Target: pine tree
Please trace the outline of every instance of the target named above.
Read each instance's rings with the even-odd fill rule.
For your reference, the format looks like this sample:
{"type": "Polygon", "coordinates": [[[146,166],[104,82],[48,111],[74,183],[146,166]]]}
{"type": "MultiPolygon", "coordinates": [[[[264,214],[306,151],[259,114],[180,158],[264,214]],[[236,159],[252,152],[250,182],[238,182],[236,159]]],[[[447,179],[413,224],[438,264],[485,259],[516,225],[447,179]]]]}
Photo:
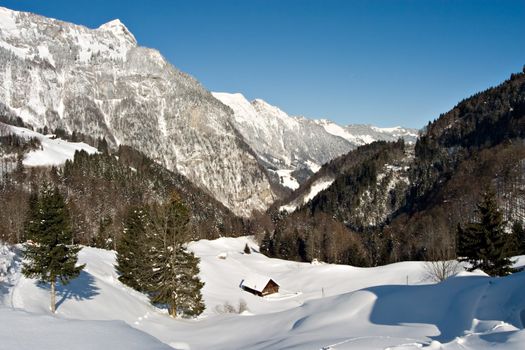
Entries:
{"type": "Polygon", "coordinates": [[[516,221],[513,225],[512,229],[516,246],[515,251],[514,253],[517,255],[521,255],[525,254],[525,229],[522,223],[516,221]]]}
{"type": "Polygon", "coordinates": [[[146,267],[144,257],[146,250],[145,244],[146,236],[146,232],[150,223],[150,219],[146,208],[140,207],[130,207],[124,219],[124,228],[121,236],[117,243],[117,260],[116,271],[120,274],[119,279],[121,282],[139,291],[145,291],[144,280],[143,282],[146,267]]]}
{"type": "Polygon", "coordinates": [[[304,262],[308,261],[307,252],[307,242],[298,234],[297,229],[294,234],[295,235],[297,235],[297,242],[296,242],[298,253],[299,260],[304,262]]]}
{"type": "Polygon", "coordinates": [[[184,245],[190,238],[189,231],[189,225],[190,215],[188,210],[177,195],[173,194],[168,203],[154,210],[154,222],[153,229],[150,233],[151,247],[148,255],[151,265],[151,275],[148,279],[149,283],[150,299],[154,303],[167,305],[170,316],[175,317],[179,313],[185,316],[196,316],[203,312],[205,307],[202,298],[201,290],[204,284],[198,277],[199,270],[198,266],[199,260],[193,253],[187,251],[184,245]]]}
{"type": "Polygon", "coordinates": [[[477,207],[477,211],[480,221],[468,223],[464,228],[458,227],[458,250],[459,260],[469,262],[472,266],[467,270],[472,271],[476,269],[480,269],[492,276],[503,276],[508,274],[512,271],[511,266],[512,263],[509,258],[511,254],[511,250],[509,246],[510,235],[505,232],[503,217],[497,206],[494,193],[490,190],[485,192],[481,201],[477,207]]]}
{"type": "Polygon", "coordinates": [[[42,282],[50,283],[51,289],[51,312],[56,313],[56,282],[60,281],[64,285],[79,275],[84,266],[76,266],[80,247],[72,243],[72,231],[68,209],[63,197],[56,187],[52,188],[49,184],[44,184],[37,200],[33,199],[31,206],[34,211],[30,216],[31,220],[28,226],[28,237],[32,240],[25,245],[24,256],[25,261],[23,265],[22,272],[26,277],[37,278],[42,282]]]}
{"type": "Polygon", "coordinates": [[[268,256],[273,256],[274,254],[274,246],[272,238],[269,232],[265,230],[265,234],[261,242],[260,247],[260,253],[261,253],[268,256]]]}
{"type": "Polygon", "coordinates": [[[247,243],[246,243],[243,251],[245,255],[246,254],[251,254],[251,250],[247,243]]]}

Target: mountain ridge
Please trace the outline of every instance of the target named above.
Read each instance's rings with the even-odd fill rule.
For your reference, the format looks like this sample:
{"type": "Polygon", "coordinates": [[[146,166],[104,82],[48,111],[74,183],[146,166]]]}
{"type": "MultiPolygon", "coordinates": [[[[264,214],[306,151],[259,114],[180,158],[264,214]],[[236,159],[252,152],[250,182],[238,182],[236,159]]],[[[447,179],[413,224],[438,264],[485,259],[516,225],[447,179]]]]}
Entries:
{"type": "Polygon", "coordinates": [[[249,216],[254,211],[264,211],[274,200],[274,194],[267,175],[228,120],[230,111],[220,103],[192,77],[176,69],[156,50],[138,46],[133,36],[120,21],[112,20],[95,30],[29,13],[12,11],[2,7],[0,14],[1,29],[0,34],[0,76],[3,88],[0,92],[0,100],[12,112],[34,127],[62,128],[70,132],[78,131],[96,138],[105,137],[112,148],[124,143],[144,153],[170,170],[176,170],[190,179],[193,183],[207,191],[238,215],[249,216]]]}
{"type": "Polygon", "coordinates": [[[417,130],[398,127],[394,128],[380,128],[370,125],[350,125],[344,127],[326,119],[317,120],[307,118],[303,116],[291,116],[279,108],[259,98],[249,101],[240,93],[212,92],[213,96],[233,110],[232,122],[257,155],[260,162],[270,173],[276,175],[273,179],[276,183],[294,191],[312,175],[319,170],[322,165],[341,155],[345,154],[359,146],[379,140],[386,140],[393,141],[400,137],[405,138],[409,142],[414,142],[417,136],[417,130]]]}

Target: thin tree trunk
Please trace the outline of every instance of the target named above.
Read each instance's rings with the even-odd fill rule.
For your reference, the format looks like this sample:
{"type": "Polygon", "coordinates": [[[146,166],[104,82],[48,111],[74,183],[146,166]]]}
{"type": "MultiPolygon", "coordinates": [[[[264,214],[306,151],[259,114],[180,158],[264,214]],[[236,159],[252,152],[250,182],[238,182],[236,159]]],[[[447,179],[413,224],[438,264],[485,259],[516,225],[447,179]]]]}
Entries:
{"type": "Polygon", "coordinates": [[[55,286],[56,282],[54,278],[51,282],[51,312],[54,314],[56,311],[56,295],[55,286]]]}
{"type": "Polygon", "coordinates": [[[171,317],[176,318],[177,314],[176,309],[177,309],[175,304],[174,303],[169,305],[169,313],[171,317]]]}

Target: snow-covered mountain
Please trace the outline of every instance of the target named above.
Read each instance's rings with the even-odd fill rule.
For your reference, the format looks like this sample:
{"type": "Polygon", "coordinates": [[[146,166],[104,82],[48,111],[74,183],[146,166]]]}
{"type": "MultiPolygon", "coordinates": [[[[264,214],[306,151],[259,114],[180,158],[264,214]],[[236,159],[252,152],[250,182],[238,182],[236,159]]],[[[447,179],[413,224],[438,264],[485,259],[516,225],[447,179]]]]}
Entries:
{"type": "Polygon", "coordinates": [[[0,8],[0,109],[7,109],[35,127],[63,128],[69,131],[75,130],[96,137],[105,137],[112,145],[127,144],[143,152],[171,170],[177,170],[238,214],[249,215],[253,209],[264,210],[274,198],[268,177],[251,150],[231,124],[231,110],[218,101],[194,79],[178,70],[166,61],[158,51],[138,46],[135,38],[118,19],[92,29],[32,14],[0,8]]]}
{"type": "Polygon", "coordinates": [[[232,122],[256,153],[261,163],[271,174],[275,174],[277,179],[280,184],[293,190],[297,189],[311,174],[316,172],[323,164],[359,146],[379,140],[394,141],[401,137],[410,142],[414,142],[418,134],[416,130],[398,127],[392,128],[380,128],[369,125],[358,125],[340,126],[328,120],[314,120],[301,117],[290,116],[279,108],[259,99],[249,102],[240,92],[235,94],[214,92],[213,96],[218,99],[233,110],[232,122]]]}
{"type": "Polygon", "coordinates": [[[324,119],[316,120],[317,124],[322,126],[328,133],[344,138],[353,144],[359,146],[380,140],[387,141],[395,141],[401,138],[410,143],[414,143],[418,136],[418,129],[406,128],[399,126],[387,128],[383,128],[367,124],[352,124],[345,126],[341,126],[329,120],[324,119]]]}
{"type": "Polygon", "coordinates": [[[330,134],[315,122],[305,118],[290,116],[278,108],[260,99],[250,102],[240,93],[233,94],[225,93],[212,93],[215,97],[233,110],[232,122],[243,136],[248,144],[253,148],[263,165],[272,173],[278,175],[280,183],[286,187],[294,189],[310,175],[318,170],[321,165],[334,158],[349,151],[353,148],[352,144],[341,138],[330,134]],[[299,174],[302,170],[306,174],[299,174]]]}

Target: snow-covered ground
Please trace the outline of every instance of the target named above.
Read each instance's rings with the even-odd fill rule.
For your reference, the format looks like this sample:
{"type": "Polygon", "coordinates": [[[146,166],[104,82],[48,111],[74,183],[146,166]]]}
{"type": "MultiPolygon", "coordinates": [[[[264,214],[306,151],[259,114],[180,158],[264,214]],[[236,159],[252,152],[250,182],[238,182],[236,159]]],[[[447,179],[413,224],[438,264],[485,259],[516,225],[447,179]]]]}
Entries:
{"type": "Polygon", "coordinates": [[[97,149],[85,143],[80,142],[76,143],[67,141],[60,139],[53,139],[51,135],[44,135],[26,128],[11,126],[0,123],[9,129],[9,132],[27,139],[34,138],[38,139],[41,143],[41,148],[27,153],[22,163],[27,166],[46,166],[59,165],[65,163],[66,160],[73,159],[75,151],[83,150],[91,154],[96,153],[97,149]]]}
{"type": "Polygon", "coordinates": [[[292,175],[292,171],[293,173],[294,169],[282,169],[275,171],[270,170],[268,171],[275,172],[279,176],[280,182],[284,187],[287,187],[293,190],[296,190],[300,185],[296,178],[295,179],[292,175]]]}
{"type": "MultiPolygon", "coordinates": [[[[201,276],[205,283],[203,293],[207,309],[198,320],[175,320],[168,317],[165,311],[152,307],[145,296],[124,286],[118,281],[114,266],[114,252],[84,247],[78,260],[88,265],[80,277],[67,286],[59,288],[57,316],[48,316],[48,289],[20,276],[16,256],[8,249],[0,249],[0,268],[4,265],[4,282],[0,282],[0,320],[0,348],[9,343],[8,349],[30,349],[35,339],[42,335],[39,349],[85,349],[85,341],[97,342],[98,348],[163,349],[154,338],[177,349],[448,349],[523,349],[525,345],[525,295],[523,291],[525,272],[502,278],[491,278],[479,273],[465,273],[439,284],[431,284],[425,280],[424,264],[419,262],[405,262],[374,268],[359,268],[341,265],[300,263],[268,258],[256,252],[257,246],[249,237],[195,241],[188,246],[201,258],[201,276]],[[280,284],[280,293],[262,299],[238,288],[243,279],[254,275],[270,277],[280,284]],[[241,314],[224,313],[226,303],[236,308],[243,299],[248,309],[241,314]],[[76,342],[69,342],[78,331],[77,327],[84,327],[85,332],[73,338],[82,342],[82,346],[75,347],[76,342]],[[255,250],[252,254],[242,254],[245,243],[255,250]],[[74,334],[60,339],[62,331],[74,334]],[[125,346],[135,340],[141,345],[125,346]],[[27,330],[37,327],[35,335],[27,330]],[[115,339],[120,339],[118,346],[113,346],[115,339]],[[48,338],[45,334],[57,335],[48,338]]],[[[521,256],[516,265],[523,265],[525,258],[521,256]]]]}

